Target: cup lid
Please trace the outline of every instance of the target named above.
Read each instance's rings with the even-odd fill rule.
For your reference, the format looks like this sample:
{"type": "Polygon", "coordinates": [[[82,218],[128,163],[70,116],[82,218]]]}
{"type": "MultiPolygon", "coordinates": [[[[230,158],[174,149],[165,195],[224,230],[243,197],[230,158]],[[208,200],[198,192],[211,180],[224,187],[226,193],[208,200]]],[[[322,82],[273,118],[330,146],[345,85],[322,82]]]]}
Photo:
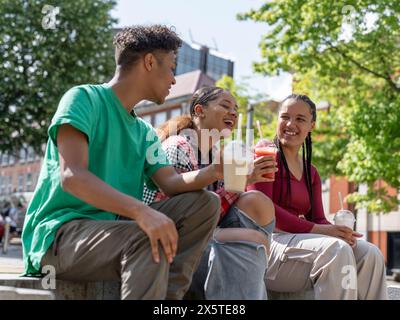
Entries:
{"type": "Polygon", "coordinates": [[[336,212],[334,219],[342,219],[355,220],[354,214],[350,211],[348,210],[342,209],[336,212]]]}

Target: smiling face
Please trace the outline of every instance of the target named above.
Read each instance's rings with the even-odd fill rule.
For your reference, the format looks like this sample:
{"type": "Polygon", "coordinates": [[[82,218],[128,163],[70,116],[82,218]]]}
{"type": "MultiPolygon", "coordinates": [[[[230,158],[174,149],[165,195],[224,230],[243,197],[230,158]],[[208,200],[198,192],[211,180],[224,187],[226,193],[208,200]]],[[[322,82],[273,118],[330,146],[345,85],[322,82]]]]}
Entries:
{"type": "Polygon", "coordinates": [[[310,106],[302,100],[288,99],[282,104],[278,117],[277,135],[282,145],[288,147],[300,147],[304,142],[309,132],[313,130],[315,123],[313,120],[312,112],[310,106]]]}
{"type": "Polygon", "coordinates": [[[230,93],[224,90],[216,99],[211,101],[205,106],[197,105],[195,108],[196,113],[201,115],[200,118],[200,129],[210,129],[208,130],[216,129],[220,132],[225,129],[232,131],[236,126],[238,114],[238,107],[236,101],[230,93]]]}

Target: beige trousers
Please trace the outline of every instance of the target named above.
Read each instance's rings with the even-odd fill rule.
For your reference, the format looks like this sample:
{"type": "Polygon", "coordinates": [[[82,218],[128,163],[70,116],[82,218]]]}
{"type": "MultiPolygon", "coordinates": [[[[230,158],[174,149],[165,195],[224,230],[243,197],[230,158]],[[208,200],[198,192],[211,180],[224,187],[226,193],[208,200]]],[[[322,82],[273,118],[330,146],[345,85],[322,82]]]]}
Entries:
{"type": "Polygon", "coordinates": [[[313,288],[315,295],[315,299],[324,300],[353,300],[357,299],[364,300],[387,300],[386,276],[384,259],[379,249],[372,244],[363,240],[358,240],[355,248],[351,248],[346,242],[337,238],[316,234],[306,234],[274,233],[272,239],[271,250],[266,278],[267,289],[278,292],[297,292],[313,288]]]}
{"type": "Polygon", "coordinates": [[[121,299],[182,299],[189,287],[195,270],[219,219],[220,203],[219,197],[213,193],[206,191],[198,191],[181,194],[169,199],[152,204],[151,207],[165,214],[175,221],[179,237],[177,254],[170,266],[167,261],[159,244],[160,264],[153,261],[149,239],[133,220],[112,221],[74,220],[63,225],[58,231],[52,246],[46,253],[41,262],[42,266],[47,265],[53,265],[56,270],[56,279],[86,281],[121,280],[121,299]]]}

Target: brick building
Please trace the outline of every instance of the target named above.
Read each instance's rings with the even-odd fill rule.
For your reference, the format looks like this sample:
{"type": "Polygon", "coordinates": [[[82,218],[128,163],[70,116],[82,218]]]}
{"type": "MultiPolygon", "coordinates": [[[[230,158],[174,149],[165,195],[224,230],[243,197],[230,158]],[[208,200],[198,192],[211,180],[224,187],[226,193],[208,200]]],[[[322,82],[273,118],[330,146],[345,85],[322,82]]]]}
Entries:
{"type": "Polygon", "coordinates": [[[18,196],[24,196],[26,201],[29,201],[31,193],[32,193],[36,185],[40,170],[41,164],[41,157],[34,152],[33,148],[29,147],[20,150],[19,155],[10,155],[6,153],[0,153],[0,201],[8,199],[11,195],[18,196]]]}

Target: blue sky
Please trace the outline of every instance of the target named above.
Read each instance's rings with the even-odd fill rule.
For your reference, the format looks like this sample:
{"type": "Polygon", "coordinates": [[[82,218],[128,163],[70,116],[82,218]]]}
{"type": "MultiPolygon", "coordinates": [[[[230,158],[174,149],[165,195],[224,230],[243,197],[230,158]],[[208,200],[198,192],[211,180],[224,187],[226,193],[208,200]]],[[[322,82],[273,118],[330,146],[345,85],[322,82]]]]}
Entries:
{"type": "Polygon", "coordinates": [[[234,76],[237,81],[245,80],[253,90],[268,94],[272,99],[281,100],[291,92],[290,76],[286,74],[276,77],[267,77],[254,74],[251,62],[260,60],[261,54],[258,46],[262,36],[268,31],[265,24],[255,23],[251,21],[237,21],[236,14],[247,11],[252,8],[259,8],[264,1],[256,0],[163,0],[118,0],[116,9],[112,13],[119,21],[117,26],[126,26],[136,24],[161,23],[175,26],[178,33],[185,41],[190,42],[191,37],[195,41],[214,48],[217,46],[218,50],[232,58],[235,62],[234,76]]]}

